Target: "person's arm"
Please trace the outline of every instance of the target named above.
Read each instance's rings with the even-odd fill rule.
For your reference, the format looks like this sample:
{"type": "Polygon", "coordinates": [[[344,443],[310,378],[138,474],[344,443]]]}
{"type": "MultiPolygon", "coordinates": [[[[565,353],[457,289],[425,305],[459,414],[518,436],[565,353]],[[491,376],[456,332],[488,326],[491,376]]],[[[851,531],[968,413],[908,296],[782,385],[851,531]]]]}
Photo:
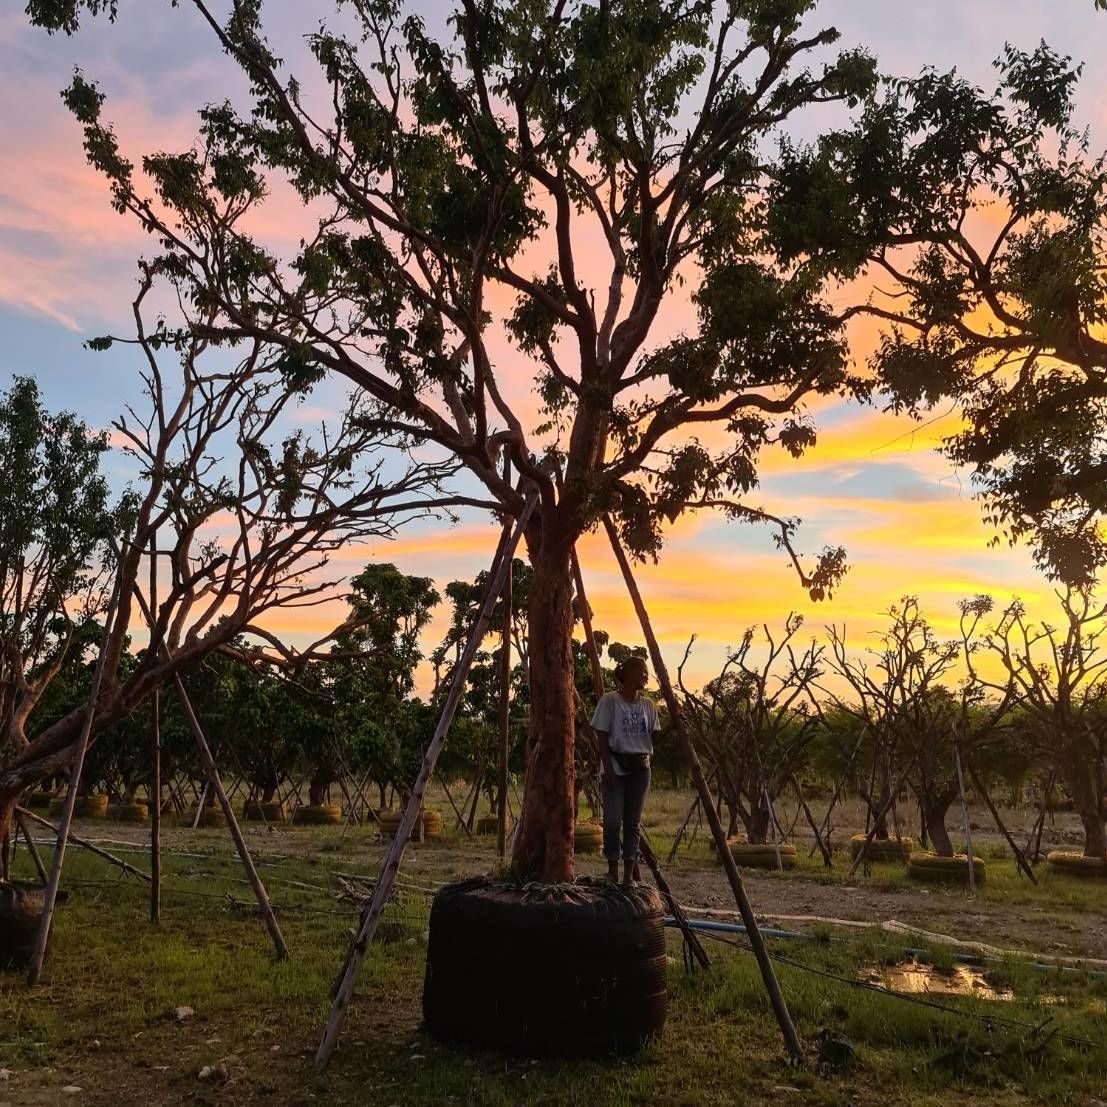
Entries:
{"type": "Polygon", "coordinates": [[[605,782],[610,782],[614,780],[615,774],[609,743],[609,734],[612,723],[612,706],[605,694],[599,701],[590,724],[598,737],[601,772],[601,779],[605,782]]]}
{"type": "Polygon", "coordinates": [[[601,780],[607,783],[614,781],[616,775],[608,739],[608,731],[596,731],[599,741],[599,748],[601,767],[601,780]]]}

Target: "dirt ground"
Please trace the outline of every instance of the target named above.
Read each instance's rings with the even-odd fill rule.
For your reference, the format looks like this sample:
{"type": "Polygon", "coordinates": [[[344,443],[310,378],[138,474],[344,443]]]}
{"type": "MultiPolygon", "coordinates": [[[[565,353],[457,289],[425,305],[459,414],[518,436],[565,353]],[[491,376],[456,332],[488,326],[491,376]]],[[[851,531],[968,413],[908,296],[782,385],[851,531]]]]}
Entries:
{"type": "MultiPolygon", "coordinates": [[[[849,858],[836,853],[834,872],[824,873],[818,857],[806,858],[813,839],[797,822],[792,837],[801,851],[801,867],[787,874],[744,872],[744,880],[758,918],[786,929],[808,930],[813,921],[788,916],[810,916],[878,925],[892,920],[956,938],[1029,953],[1107,959],[1107,894],[1076,903],[1032,889],[1024,880],[1006,882],[972,898],[965,890],[923,886],[903,880],[893,866],[879,866],[848,881],[849,858]]],[[[682,846],[673,864],[666,863],[667,850],[688,803],[686,793],[658,788],[651,797],[646,819],[669,883],[682,904],[717,911],[734,909],[734,900],[724,876],[708,848],[705,825],[689,849],[682,846]]],[[[245,824],[248,843],[261,853],[310,860],[332,872],[374,873],[382,863],[387,843],[375,839],[369,827],[314,832],[296,828],[245,824]]],[[[402,869],[407,879],[426,887],[488,871],[496,864],[493,841],[487,838],[468,838],[455,828],[444,796],[436,795],[431,803],[443,810],[448,839],[408,849],[402,869]]],[[[975,853],[1006,869],[1014,869],[1007,847],[985,811],[970,810],[975,853]]],[[[229,849],[226,831],[166,827],[163,837],[165,849],[208,851],[229,849]]],[[[83,830],[98,842],[143,851],[147,842],[144,828],[108,823],[86,823],[83,830]]],[[[1079,835],[1076,817],[1060,812],[1047,824],[1042,849],[1072,848],[1079,835]]],[[[833,844],[839,846],[864,828],[860,807],[855,803],[841,806],[834,819],[833,844]]],[[[1036,812],[1031,809],[1001,809],[1001,816],[1018,842],[1024,842],[1036,812]]],[[[605,870],[602,858],[578,856],[578,873],[598,875],[605,870]]],[[[791,813],[785,808],[779,816],[786,827],[791,824],[791,813]]],[[[904,819],[903,834],[914,832],[904,819]]]]}

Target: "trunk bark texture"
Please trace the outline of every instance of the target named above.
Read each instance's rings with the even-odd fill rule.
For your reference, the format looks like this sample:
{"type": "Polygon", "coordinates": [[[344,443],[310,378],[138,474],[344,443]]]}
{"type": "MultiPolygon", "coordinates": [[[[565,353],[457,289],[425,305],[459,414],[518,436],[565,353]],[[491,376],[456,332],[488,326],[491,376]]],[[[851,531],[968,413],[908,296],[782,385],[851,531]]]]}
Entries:
{"type": "Polygon", "coordinates": [[[1087,762],[1082,759],[1066,767],[1066,785],[1073,799],[1074,807],[1081,821],[1085,836],[1084,855],[1090,857],[1103,858],[1107,852],[1107,834],[1105,834],[1104,813],[1100,805],[1100,799],[1094,778],[1094,765],[1089,773],[1087,762]]]}
{"type": "Polygon", "coordinates": [[[534,573],[529,592],[529,651],[531,711],[526,780],[521,821],[513,846],[512,871],[549,884],[573,880],[574,802],[574,761],[575,713],[572,644],[573,617],[570,566],[571,540],[550,542],[548,534],[530,550],[534,573]]]}
{"type": "Polygon", "coordinates": [[[944,793],[925,799],[920,805],[923,814],[926,833],[932,843],[934,852],[939,856],[952,857],[955,852],[945,824],[947,815],[954,798],[952,793],[944,793]]]}

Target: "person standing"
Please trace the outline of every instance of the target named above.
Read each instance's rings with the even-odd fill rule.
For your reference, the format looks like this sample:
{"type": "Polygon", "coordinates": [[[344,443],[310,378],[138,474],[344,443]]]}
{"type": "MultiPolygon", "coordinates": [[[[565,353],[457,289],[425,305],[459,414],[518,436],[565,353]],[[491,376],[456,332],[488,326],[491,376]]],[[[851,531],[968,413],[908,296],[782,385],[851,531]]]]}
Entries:
{"type": "Polygon", "coordinates": [[[652,700],[642,694],[648,683],[648,669],[644,658],[632,656],[617,664],[614,673],[617,689],[601,696],[591,721],[599,739],[601,759],[604,835],[604,853],[612,880],[619,880],[619,858],[623,861],[623,885],[632,886],[639,847],[641,818],[650,783],[654,736],[659,729],[658,711],[652,700]]]}

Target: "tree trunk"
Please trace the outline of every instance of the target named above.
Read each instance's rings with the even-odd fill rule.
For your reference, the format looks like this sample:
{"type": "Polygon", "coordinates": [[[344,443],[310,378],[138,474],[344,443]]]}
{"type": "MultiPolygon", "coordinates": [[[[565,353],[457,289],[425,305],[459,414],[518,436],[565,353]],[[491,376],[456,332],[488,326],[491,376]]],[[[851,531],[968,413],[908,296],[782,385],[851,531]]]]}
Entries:
{"type": "Polygon", "coordinates": [[[313,806],[319,806],[323,804],[325,800],[325,794],[330,782],[329,775],[319,769],[310,779],[309,784],[309,804],[313,806]]]}
{"type": "Polygon", "coordinates": [[[10,877],[10,862],[13,820],[16,798],[7,799],[0,799],[0,880],[7,882],[10,877]]]}
{"type": "Polygon", "coordinates": [[[768,835],[771,818],[769,811],[763,800],[751,805],[750,815],[746,822],[747,837],[750,844],[765,844],[768,840],[768,835]]]}
{"type": "Polygon", "coordinates": [[[947,814],[954,798],[952,793],[942,793],[932,797],[921,797],[920,802],[926,833],[932,843],[934,852],[939,856],[951,858],[955,852],[945,824],[947,814]]]}
{"type": "Polygon", "coordinates": [[[1107,853],[1107,838],[1105,834],[1104,815],[1093,775],[1095,771],[1094,765],[1088,772],[1088,762],[1077,758],[1076,763],[1066,766],[1065,782],[1082,825],[1085,837],[1084,856],[1103,859],[1107,853]]]}
{"type": "Polygon", "coordinates": [[[569,542],[551,542],[548,533],[530,549],[534,574],[529,591],[529,655],[531,712],[526,779],[521,820],[513,845],[512,868],[515,874],[548,883],[566,882],[573,879],[574,801],[574,749],[575,715],[572,644],[573,616],[569,542]]]}
{"type": "Polygon", "coordinates": [[[1080,810],[1080,817],[1084,829],[1085,839],[1084,856],[1104,859],[1107,854],[1107,835],[1105,835],[1104,820],[1101,812],[1097,812],[1093,809],[1080,810]]]}

